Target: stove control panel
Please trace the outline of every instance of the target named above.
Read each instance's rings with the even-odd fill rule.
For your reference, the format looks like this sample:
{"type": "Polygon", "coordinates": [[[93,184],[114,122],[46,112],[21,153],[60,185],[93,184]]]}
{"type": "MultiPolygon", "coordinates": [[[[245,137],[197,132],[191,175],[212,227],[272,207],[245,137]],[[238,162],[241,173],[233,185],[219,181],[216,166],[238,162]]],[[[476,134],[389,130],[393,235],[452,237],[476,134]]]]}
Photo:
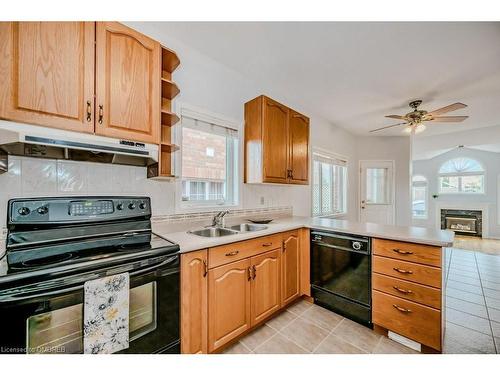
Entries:
{"type": "Polygon", "coordinates": [[[60,198],[45,198],[13,199],[9,201],[8,223],[12,224],[21,223],[25,224],[36,223],[47,223],[84,221],[106,221],[122,219],[139,216],[151,217],[151,203],[149,197],[62,197],[60,198]]]}

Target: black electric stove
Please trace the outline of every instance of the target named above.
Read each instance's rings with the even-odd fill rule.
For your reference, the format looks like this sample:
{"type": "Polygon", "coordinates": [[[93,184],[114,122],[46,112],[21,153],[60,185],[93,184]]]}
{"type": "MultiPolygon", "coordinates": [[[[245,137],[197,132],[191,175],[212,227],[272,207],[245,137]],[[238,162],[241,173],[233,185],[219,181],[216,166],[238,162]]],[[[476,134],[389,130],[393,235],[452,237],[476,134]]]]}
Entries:
{"type": "Polygon", "coordinates": [[[0,261],[0,328],[5,334],[0,335],[0,347],[10,348],[10,352],[32,353],[51,352],[77,353],[82,351],[83,339],[81,329],[83,309],[83,286],[86,281],[123,272],[130,272],[130,348],[122,352],[135,353],[179,352],[179,246],[153,233],[151,229],[151,203],[148,197],[73,197],[14,199],[8,202],[6,254],[0,261]]]}

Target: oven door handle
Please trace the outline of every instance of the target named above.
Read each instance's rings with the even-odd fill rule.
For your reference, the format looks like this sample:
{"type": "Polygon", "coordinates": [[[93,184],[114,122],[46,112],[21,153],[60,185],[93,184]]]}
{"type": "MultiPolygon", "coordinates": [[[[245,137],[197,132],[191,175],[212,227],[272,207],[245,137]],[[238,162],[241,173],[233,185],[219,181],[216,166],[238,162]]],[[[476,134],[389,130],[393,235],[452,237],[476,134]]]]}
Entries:
{"type": "MultiPolygon", "coordinates": [[[[54,295],[63,294],[71,292],[77,291],[84,288],[84,282],[92,280],[97,278],[89,277],[88,280],[79,283],[78,285],[66,288],[61,288],[49,291],[44,292],[39,290],[43,288],[36,289],[32,292],[19,293],[13,292],[10,294],[0,295],[0,303],[7,302],[12,302],[25,300],[34,298],[49,297],[54,295]]],[[[176,255],[168,258],[158,263],[142,268],[129,272],[130,277],[157,269],[168,265],[169,264],[173,263],[177,260],[178,256],[176,255]]],[[[106,274],[101,277],[105,277],[122,272],[115,272],[113,273],[106,274]]]]}

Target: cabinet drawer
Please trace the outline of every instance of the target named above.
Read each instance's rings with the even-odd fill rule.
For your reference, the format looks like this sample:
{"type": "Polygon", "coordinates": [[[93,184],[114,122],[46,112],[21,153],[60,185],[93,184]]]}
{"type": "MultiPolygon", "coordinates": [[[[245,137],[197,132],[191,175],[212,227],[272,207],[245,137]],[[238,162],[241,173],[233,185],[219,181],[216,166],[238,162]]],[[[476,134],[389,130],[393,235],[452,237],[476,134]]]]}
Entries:
{"type": "Polygon", "coordinates": [[[209,260],[208,258],[209,268],[213,268],[222,265],[241,259],[257,255],[266,251],[272,250],[277,248],[281,248],[282,240],[282,234],[276,234],[278,235],[267,236],[245,241],[237,242],[231,244],[223,245],[209,249],[209,260]]]}
{"type": "Polygon", "coordinates": [[[373,289],[401,298],[426,305],[437,309],[441,309],[441,290],[434,288],[406,281],[383,275],[375,273],[373,273],[372,284],[373,289]]]}
{"type": "Polygon", "coordinates": [[[441,267],[441,248],[439,247],[403,242],[380,239],[373,239],[373,253],[377,255],[428,265],[437,267],[441,267]]]}
{"type": "Polygon", "coordinates": [[[403,261],[377,256],[373,256],[373,272],[402,279],[437,288],[441,288],[441,269],[424,265],[403,261]]]}
{"type": "Polygon", "coordinates": [[[383,293],[374,290],[372,294],[372,301],[373,305],[372,316],[373,323],[383,327],[398,334],[402,335],[437,350],[441,350],[441,311],[383,293]]]}

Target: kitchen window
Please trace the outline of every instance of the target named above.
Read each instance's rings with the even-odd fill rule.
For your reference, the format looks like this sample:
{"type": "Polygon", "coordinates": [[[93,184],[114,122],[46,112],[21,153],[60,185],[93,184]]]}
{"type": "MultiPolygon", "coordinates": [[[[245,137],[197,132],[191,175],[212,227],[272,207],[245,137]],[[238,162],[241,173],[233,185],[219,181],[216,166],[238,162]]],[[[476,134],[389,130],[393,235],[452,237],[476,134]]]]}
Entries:
{"type": "Polygon", "coordinates": [[[180,157],[180,186],[178,190],[180,193],[179,206],[184,209],[223,206],[234,206],[238,204],[238,130],[222,121],[194,111],[183,111],[181,117],[181,126],[178,135],[181,146],[180,157]]]}
{"type": "Polygon", "coordinates": [[[424,176],[416,175],[412,179],[412,214],[413,218],[420,219],[426,219],[428,215],[428,184],[427,180],[424,176]]]}
{"type": "Polygon", "coordinates": [[[347,160],[324,152],[313,152],[313,173],[312,216],[329,216],[346,214],[347,210],[346,198],[347,184],[347,160]]]}
{"type": "Polygon", "coordinates": [[[444,163],[439,170],[439,191],[443,194],[480,194],[484,193],[484,178],[485,173],[484,169],[478,161],[468,158],[455,158],[444,163]]]}

